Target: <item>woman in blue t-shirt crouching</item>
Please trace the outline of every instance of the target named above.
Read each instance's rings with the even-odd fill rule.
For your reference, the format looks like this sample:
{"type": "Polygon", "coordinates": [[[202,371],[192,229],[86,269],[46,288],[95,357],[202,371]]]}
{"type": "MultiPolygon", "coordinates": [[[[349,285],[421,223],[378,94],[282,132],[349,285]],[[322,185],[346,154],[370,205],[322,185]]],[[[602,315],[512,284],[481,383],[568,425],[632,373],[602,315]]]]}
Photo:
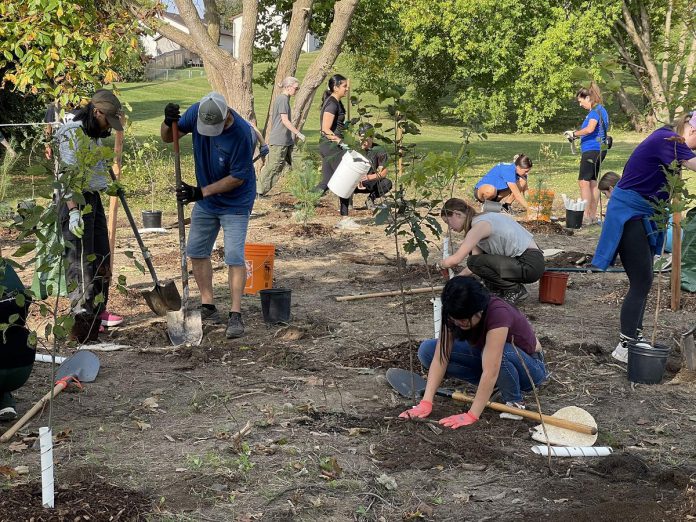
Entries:
{"type": "Polygon", "coordinates": [[[608,147],[607,138],[607,132],[610,124],[607,111],[602,105],[601,93],[596,84],[591,83],[589,88],[580,88],[575,96],[580,106],[588,112],[580,130],[566,131],[565,135],[570,139],[581,138],[581,160],[578,181],[581,197],[586,203],[584,214],[584,224],[593,224],[597,223],[596,215],[599,198],[599,193],[597,185],[601,164],[606,156],[608,147]]]}
{"type": "Polygon", "coordinates": [[[670,171],[675,161],[681,166],[696,171],[696,154],[691,150],[696,148],[696,112],[679,117],[673,125],[665,126],[655,131],[636,147],[626,164],[621,178],[612,192],[601,233],[592,264],[602,269],[608,268],[619,254],[629,281],[629,288],[621,307],[619,343],[611,355],[616,359],[627,364],[628,358],[628,342],[642,340],[643,317],[653,278],[653,255],[660,253],[663,245],[662,234],[654,220],[655,214],[654,202],[666,201],[670,196],[664,189],[667,182],[665,171],[670,171]]]}
{"type": "MultiPolygon", "coordinates": [[[[522,391],[531,391],[533,387],[530,375],[535,387],[542,384],[548,377],[544,362],[542,348],[527,318],[510,303],[489,294],[485,287],[471,277],[457,276],[446,284],[442,293],[442,325],[439,339],[426,340],[421,344],[418,354],[420,361],[428,370],[427,384],[423,398],[418,405],[402,413],[401,418],[425,418],[431,414],[435,394],[444,377],[461,379],[477,386],[474,402],[466,413],[449,416],[440,420],[440,424],[453,428],[474,424],[479,418],[497,387],[508,406],[524,409],[522,391]]],[[[518,415],[503,413],[502,418],[522,419],[518,415]]]]}
{"type": "Polygon", "coordinates": [[[493,201],[502,203],[504,210],[509,211],[513,202],[517,201],[523,208],[528,209],[528,204],[524,195],[528,187],[528,175],[533,165],[531,160],[526,154],[519,154],[514,157],[513,163],[498,163],[481,178],[474,188],[474,197],[478,202],[493,201]]]}

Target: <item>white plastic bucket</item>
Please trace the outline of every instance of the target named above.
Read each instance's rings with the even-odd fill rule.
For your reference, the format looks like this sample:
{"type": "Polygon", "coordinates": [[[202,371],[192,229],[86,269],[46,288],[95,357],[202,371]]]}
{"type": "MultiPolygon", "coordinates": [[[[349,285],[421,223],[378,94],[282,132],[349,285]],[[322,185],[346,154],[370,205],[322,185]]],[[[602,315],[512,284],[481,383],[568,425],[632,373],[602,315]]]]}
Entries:
{"type": "Polygon", "coordinates": [[[371,165],[367,159],[359,153],[355,151],[350,150],[345,152],[339,165],[336,169],[328,183],[328,188],[336,195],[343,198],[349,198],[353,193],[361,178],[369,172],[371,165]]]}
{"type": "Polygon", "coordinates": [[[433,305],[433,310],[434,332],[434,336],[437,340],[439,337],[441,327],[441,323],[442,305],[441,298],[437,297],[439,298],[434,298],[430,300],[433,305]]]}

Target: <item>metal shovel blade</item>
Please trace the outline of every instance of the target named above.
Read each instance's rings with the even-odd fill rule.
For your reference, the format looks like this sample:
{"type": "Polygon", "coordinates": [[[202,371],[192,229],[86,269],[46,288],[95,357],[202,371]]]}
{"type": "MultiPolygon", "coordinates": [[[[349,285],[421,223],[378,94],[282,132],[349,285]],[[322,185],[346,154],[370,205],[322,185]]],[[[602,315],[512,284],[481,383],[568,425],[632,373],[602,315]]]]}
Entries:
{"type": "Polygon", "coordinates": [[[201,315],[199,310],[189,310],[181,309],[181,310],[167,312],[167,317],[168,333],[171,341],[174,346],[185,345],[196,346],[200,345],[203,336],[201,315]]]}
{"type": "Polygon", "coordinates": [[[100,367],[100,363],[99,359],[94,353],[87,350],[81,350],[76,353],[64,361],[56,371],[56,381],[66,377],[73,376],[81,382],[93,382],[97,377],[100,367]]]}
{"type": "Polygon", "coordinates": [[[143,297],[150,308],[156,315],[164,316],[171,311],[177,311],[181,309],[181,297],[174,282],[170,280],[156,285],[152,290],[147,290],[142,292],[143,297]]]}
{"type": "Polygon", "coordinates": [[[390,385],[401,395],[407,398],[413,397],[414,386],[415,387],[415,396],[421,396],[426,388],[426,380],[421,377],[421,376],[403,369],[395,368],[389,368],[386,373],[386,378],[390,385]]]}

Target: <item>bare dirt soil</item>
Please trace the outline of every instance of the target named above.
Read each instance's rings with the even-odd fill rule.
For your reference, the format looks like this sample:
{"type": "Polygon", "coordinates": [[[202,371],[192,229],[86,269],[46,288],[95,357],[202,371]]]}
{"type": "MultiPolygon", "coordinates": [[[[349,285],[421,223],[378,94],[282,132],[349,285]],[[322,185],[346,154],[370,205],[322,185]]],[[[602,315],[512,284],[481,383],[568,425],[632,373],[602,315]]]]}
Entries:
{"type": "MultiPolygon", "coordinates": [[[[539,392],[545,414],[572,404],[587,409],[599,423],[599,445],[612,446],[615,454],[605,458],[548,460],[531,453],[530,422],[505,420],[489,410],[476,425],[452,431],[428,422],[402,422],[395,417],[411,404],[391,391],[383,374],[391,366],[420,370],[415,354],[419,341],[433,336],[431,294],[407,295],[404,304],[413,341],[407,339],[400,296],[337,303],[337,296],[399,289],[397,266],[354,263],[356,254],[394,256],[393,243],[365,210],[353,213],[361,229],[348,232],[336,230],[337,202],[327,196],[308,228],[292,221],[292,197],[277,195],[251,219],[248,242],[276,244],[275,286],[292,289],[292,325],[265,325],[258,296],[246,296],[243,301],[246,336],[227,341],[223,325],[206,325],[201,347],[173,350],[168,342],[166,321],[150,313],[139,292],[152,286],[123,253],[137,247],[123,219],[120,223],[115,267],[128,278],[128,295],[113,292],[109,308],[127,317],[123,325],[99,336],[104,340],[130,346],[118,351],[98,353],[102,365],[98,378],[81,390],[68,390],[55,399],[50,417],[55,435],[56,510],[41,508],[38,428],[49,423],[48,408],[27,425],[11,443],[0,446],[0,521],[38,520],[201,520],[205,521],[298,520],[515,520],[634,521],[685,520],[696,516],[694,488],[696,425],[693,379],[685,378],[675,337],[694,323],[695,297],[684,295],[685,312],[668,310],[669,281],[665,278],[658,339],[673,348],[664,382],[658,385],[631,385],[624,366],[609,356],[617,341],[619,305],[628,285],[624,274],[571,273],[564,306],[540,304],[536,298],[537,284],[529,285],[531,296],[521,307],[534,324],[545,350],[552,379],[539,392]]],[[[540,247],[565,249],[568,266],[594,250],[598,227],[568,233],[560,226],[531,224],[540,247]]],[[[167,235],[145,236],[161,278],[177,277],[178,263],[176,229],[167,235]]],[[[16,393],[20,413],[50,389],[51,364],[37,363],[28,383],[16,393]]],[[[418,256],[410,256],[404,273],[406,288],[428,286],[428,271],[418,256]]],[[[213,257],[217,301],[225,314],[229,305],[226,275],[220,252],[213,257]]],[[[467,408],[439,397],[431,417],[436,420],[467,408]]],[[[2,234],[3,246],[16,246],[15,236],[2,234]]],[[[467,389],[464,384],[448,380],[447,384],[467,389]]],[[[644,320],[650,335],[651,313],[644,320]]],[[[61,356],[73,351],[62,346],[61,356]]]]}

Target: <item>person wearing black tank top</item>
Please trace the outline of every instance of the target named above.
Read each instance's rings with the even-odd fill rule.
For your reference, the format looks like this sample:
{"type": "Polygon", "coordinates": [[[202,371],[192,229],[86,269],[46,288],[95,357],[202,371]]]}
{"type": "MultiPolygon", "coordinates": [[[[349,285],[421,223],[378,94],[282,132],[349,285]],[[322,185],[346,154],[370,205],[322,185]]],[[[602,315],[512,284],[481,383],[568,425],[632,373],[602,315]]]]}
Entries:
{"type": "MultiPolygon", "coordinates": [[[[329,78],[328,87],[323,96],[320,117],[320,123],[321,133],[319,149],[322,160],[322,180],[315,189],[324,193],[328,190],[328,184],[336,169],[341,161],[344,151],[339,145],[342,139],[345,128],[345,122],[346,110],[341,100],[348,94],[348,82],[346,78],[338,73],[329,78]]],[[[349,198],[340,198],[340,214],[348,217],[349,198]]]]}

